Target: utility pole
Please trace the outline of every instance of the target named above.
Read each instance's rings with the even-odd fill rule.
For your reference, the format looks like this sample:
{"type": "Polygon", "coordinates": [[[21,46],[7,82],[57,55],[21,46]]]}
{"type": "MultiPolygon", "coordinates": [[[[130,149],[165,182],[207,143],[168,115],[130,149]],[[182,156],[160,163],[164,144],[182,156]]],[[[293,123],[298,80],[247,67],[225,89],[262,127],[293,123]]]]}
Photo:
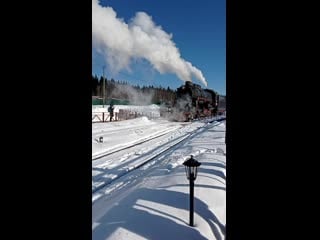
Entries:
{"type": "Polygon", "coordinates": [[[103,107],[104,109],[105,101],[105,73],[104,72],[105,66],[103,66],[103,107]]]}

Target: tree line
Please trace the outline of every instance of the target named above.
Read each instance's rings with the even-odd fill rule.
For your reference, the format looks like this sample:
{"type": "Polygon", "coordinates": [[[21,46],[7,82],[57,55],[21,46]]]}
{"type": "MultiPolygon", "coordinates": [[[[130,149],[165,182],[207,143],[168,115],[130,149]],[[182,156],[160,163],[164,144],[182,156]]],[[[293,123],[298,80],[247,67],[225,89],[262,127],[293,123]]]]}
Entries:
{"type": "MultiPolygon", "coordinates": [[[[169,88],[169,87],[165,88],[161,87],[147,86],[132,85],[124,81],[117,81],[111,78],[110,80],[105,77],[105,93],[107,99],[113,98],[130,101],[130,99],[132,92],[130,91],[134,91],[138,94],[142,96],[144,95],[151,96],[151,103],[157,104],[166,103],[173,103],[176,95],[176,91],[169,88]]],[[[99,77],[95,75],[92,75],[92,96],[96,96],[101,97],[103,96],[103,77],[99,77]]]]}

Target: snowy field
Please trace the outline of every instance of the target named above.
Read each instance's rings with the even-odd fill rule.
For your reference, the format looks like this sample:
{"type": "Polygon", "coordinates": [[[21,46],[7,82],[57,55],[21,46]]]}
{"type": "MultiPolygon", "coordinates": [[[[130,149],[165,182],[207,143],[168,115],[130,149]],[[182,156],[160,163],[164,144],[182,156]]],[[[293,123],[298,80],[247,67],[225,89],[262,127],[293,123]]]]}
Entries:
{"type": "Polygon", "coordinates": [[[225,239],[226,205],[226,157],[225,134],[225,120],[220,121],[206,120],[189,123],[170,122],[160,118],[151,120],[145,117],[116,122],[92,123],[92,239],[96,240],[105,239],[115,240],[122,239],[134,240],[143,239],[225,239]],[[192,154],[201,164],[195,184],[194,215],[194,227],[189,227],[189,183],[186,177],[183,163],[192,154]],[[98,140],[102,137],[103,141],[98,140]]]}

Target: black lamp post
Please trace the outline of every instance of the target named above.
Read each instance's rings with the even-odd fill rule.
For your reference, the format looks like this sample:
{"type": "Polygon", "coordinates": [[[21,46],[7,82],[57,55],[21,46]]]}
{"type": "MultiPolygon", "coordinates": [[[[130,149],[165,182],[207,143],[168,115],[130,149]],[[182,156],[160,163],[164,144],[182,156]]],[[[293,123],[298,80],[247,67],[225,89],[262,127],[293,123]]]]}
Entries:
{"type": "Polygon", "coordinates": [[[197,175],[197,169],[201,164],[201,163],[194,159],[192,154],[191,157],[191,158],[185,161],[183,164],[185,166],[186,176],[190,183],[190,212],[189,214],[190,224],[188,225],[193,226],[193,222],[194,206],[194,180],[196,179],[197,175]]]}

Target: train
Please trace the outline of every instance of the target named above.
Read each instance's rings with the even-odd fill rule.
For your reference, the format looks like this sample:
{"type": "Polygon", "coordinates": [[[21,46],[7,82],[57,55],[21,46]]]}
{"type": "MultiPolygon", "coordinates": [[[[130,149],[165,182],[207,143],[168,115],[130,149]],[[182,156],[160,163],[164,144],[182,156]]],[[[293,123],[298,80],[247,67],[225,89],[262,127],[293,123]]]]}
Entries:
{"type": "Polygon", "coordinates": [[[210,89],[204,89],[199,85],[193,83],[189,81],[186,81],[185,84],[180,87],[176,89],[176,96],[174,102],[171,104],[166,104],[161,113],[162,116],[170,119],[176,121],[191,121],[197,119],[208,117],[212,117],[223,114],[225,111],[225,96],[220,96],[214,91],[210,89]]]}

